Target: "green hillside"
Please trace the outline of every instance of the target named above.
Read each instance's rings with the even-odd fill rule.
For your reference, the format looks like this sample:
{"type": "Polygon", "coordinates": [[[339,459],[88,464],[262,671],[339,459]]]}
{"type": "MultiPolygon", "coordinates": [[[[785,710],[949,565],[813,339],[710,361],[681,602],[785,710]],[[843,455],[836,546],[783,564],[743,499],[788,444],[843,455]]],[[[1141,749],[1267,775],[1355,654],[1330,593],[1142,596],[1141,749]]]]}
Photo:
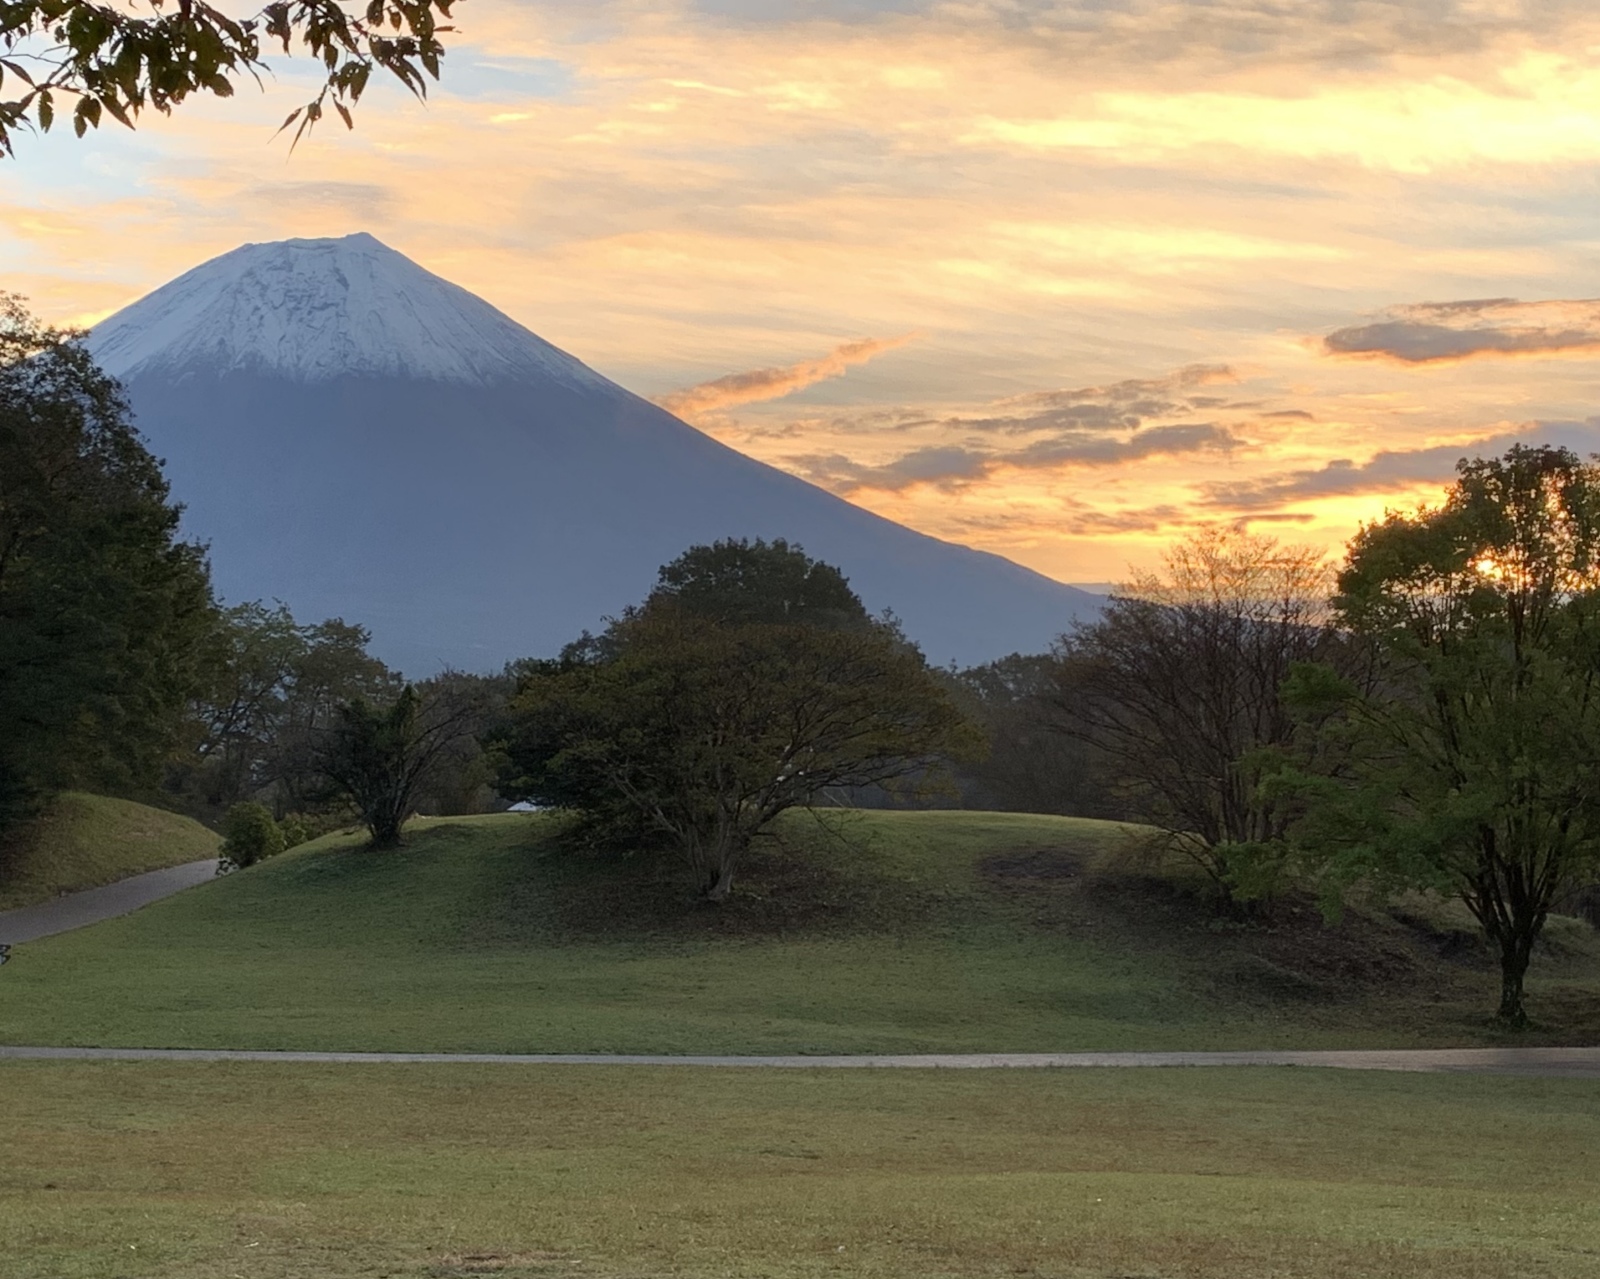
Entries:
{"type": "MultiPolygon", "coordinates": [[[[504,816],[420,822],[399,853],[365,853],[354,835],[333,836],[126,918],[24,947],[0,980],[0,1042],[331,1049],[665,1052],[867,1052],[1390,1045],[1489,1041],[1494,973],[1448,910],[1352,914],[1333,931],[1307,907],[1283,910],[1274,925],[1240,925],[1215,915],[1180,869],[1154,862],[1138,828],[1070,819],[982,813],[874,813],[789,821],[784,843],[753,861],[734,900],[719,909],[688,904],[673,866],[645,858],[601,863],[559,851],[553,818],[504,816]]],[[[1547,1038],[1577,1043],[1600,1034],[1600,943],[1587,925],[1557,920],[1531,990],[1547,1038]]]]}
{"type": "Polygon", "coordinates": [[[102,885],[139,873],[216,856],[219,840],[216,834],[190,818],[126,800],[71,792],[58,796],[47,811],[0,845],[0,911],[27,905],[67,892],[102,885]]]}

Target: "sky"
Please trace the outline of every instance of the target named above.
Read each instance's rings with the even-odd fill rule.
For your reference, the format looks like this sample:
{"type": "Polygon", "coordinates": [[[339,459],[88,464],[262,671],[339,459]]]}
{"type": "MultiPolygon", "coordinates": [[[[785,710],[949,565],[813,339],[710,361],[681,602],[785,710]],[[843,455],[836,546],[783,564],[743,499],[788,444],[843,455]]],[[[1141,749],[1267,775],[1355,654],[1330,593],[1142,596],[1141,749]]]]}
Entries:
{"type": "Polygon", "coordinates": [[[1501,451],[1517,440],[1600,450],[1600,9],[1562,0],[1288,0],[1207,4],[1122,0],[533,2],[459,0],[442,81],[424,106],[391,85],[369,89],[349,134],[333,120],[293,151],[273,130],[315,85],[309,63],[282,60],[265,87],[75,140],[68,130],[18,140],[16,159],[0,162],[0,282],[52,322],[90,324],[195,264],[244,242],[367,231],[720,440],[918,530],[1002,554],[1066,582],[1111,582],[1155,563],[1172,540],[1229,525],[1336,552],[1363,521],[1438,498],[1459,457],[1501,451]]]}

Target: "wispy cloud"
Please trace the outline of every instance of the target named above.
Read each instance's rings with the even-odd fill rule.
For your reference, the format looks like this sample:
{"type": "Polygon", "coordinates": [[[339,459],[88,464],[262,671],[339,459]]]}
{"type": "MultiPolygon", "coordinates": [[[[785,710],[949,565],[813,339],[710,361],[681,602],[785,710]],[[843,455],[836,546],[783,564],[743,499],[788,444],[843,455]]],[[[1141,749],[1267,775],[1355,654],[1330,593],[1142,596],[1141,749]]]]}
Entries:
{"type": "Polygon", "coordinates": [[[197,101],[138,130],[26,138],[0,205],[0,272],[50,319],[94,318],[239,242],[369,230],[625,384],[663,400],[736,448],[818,479],[887,517],[1009,555],[1066,580],[1117,576],[1194,518],[1307,521],[1306,537],[1333,547],[1392,497],[1446,481],[1458,454],[1507,438],[1513,421],[1569,422],[1596,412],[1596,364],[1596,341],[1594,246],[1592,168],[1600,149],[1600,15],[1588,0],[1238,0],[1186,4],[1163,0],[662,0],[476,0],[427,107],[374,85],[351,133],[329,128],[287,157],[272,132],[315,78],[309,64],[227,102],[197,101]],[[889,334],[924,333],[912,350],[832,386],[825,405],[780,398],[890,349],[889,334]],[[1393,299],[1492,299],[1380,310],[1393,299]]]}
{"type": "MultiPolygon", "coordinates": [[[[909,494],[922,488],[950,496],[1016,482],[1018,476],[1057,477],[1085,470],[1106,471],[1152,460],[1205,459],[1215,463],[1251,446],[1252,429],[1261,425],[1271,411],[1260,400],[1234,403],[1210,390],[1242,380],[1237,371],[1223,364],[1194,364],[1159,377],[1023,393],[957,413],[907,405],[815,420],[782,433],[781,439],[831,438],[843,447],[791,453],[775,460],[790,470],[841,495],[909,494]],[[852,441],[865,439],[877,456],[868,459],[852,449],[852,441]],[[899,446],[885,457],[891,439],[899,446]]],[[[1151,516],[1117,511],[1102,518],[1074,499],[1071,520],[1052,515],[1056,528],[1080,534],[1148,529],[1151,516]]],[[[1305,420],[1301,410],[1283,409],[1277,415],[1293,423],[1305,420]]],[[[1282,426],[1268,423],[1269,433],[1281,433],[1282,426]]],[[[775,431],[761,438],[769,442],[780,437],[775,431]]]]}
{"type": "Polygon", "coordinates": [[[1383,450],[1363,462],[1338,458],[1320,467],[1287,471],[1235,482],[1213,483],[1203,487],[1206,504],[1245,512],[1325,498],[1358,494],[1379,494],[1414,488],[1420,484],[1448,484],[1461,458],[1494,456],[1519,443],[1563,445],[1585,455],[1600,446],[1600,417],[1583,423],[1531,424],[1525,428],[1489,435],[1471,441],[1407,450],[1383,450]]]}
{"type": "Polygon", "coordinates": [[[337,211],[375,227],[385,223],[394,202],[394,192],[380,183],[327,180],[323,181],[285,181],[258,184],[251,197],[268,206],[280,209],[290,216],[301,215],[308,211],[337,211]]]}
{"type": "Polygon", "coordinates": [[[841,454],[803,455],[789,460],[789,466],[815,482],[843,494],[869,488],[897,492],[925,483],[946,489],[991,476],[1002,469],[1043,470],[1065,467],[1103,468],[1150,458],[1199,453],[1222,454],[1239,447],[1239,440],[1230,430],[1213,422],[1154,426],[1118,435],[1086,430],[1063,431],[1018,448],[988,448],[973,444],[920,447],[879,465],[864,465],[841,454]]]}
{"type": "Polygon", "coordinates": [[[1201,388],[1238,381],[1238,375],[1226,364],[1198,364],[1187,366],[1161,378],[1125,380],[1107,385],[1037,392],[1013,397],[996,403],[994,415],[964,418],[965,426],[1016,433],[1045,429],[1134,430],[1153,418],[1214,407],[1216,398],[1193,394],[1201,388]]]}
{"type": "Polygon", "coordinates": [[[822,381],[843,375],[849,368],[868,362],[884,352],[906,345],[915,335],[909,334],[885,339],[865,339],[843,343],[824,356],[786,366],[766,368],[731,374],[661,397],[657,402],[668,411],[686,417],[739,405],[777,399],[822,381]]]}
{"type": "Polygon", "coordinates": [[[1410,365],[1457,361],[1480,356],[1541,356],[1600,351],[1600,299],[1558,300],[1523,302],[1509,297],[1441,303],[1426,303],[1392,308],[1375,322],[1336,330],[1323,340],[1324,351],[1333,355],[1388,359],[1410,365]]]}

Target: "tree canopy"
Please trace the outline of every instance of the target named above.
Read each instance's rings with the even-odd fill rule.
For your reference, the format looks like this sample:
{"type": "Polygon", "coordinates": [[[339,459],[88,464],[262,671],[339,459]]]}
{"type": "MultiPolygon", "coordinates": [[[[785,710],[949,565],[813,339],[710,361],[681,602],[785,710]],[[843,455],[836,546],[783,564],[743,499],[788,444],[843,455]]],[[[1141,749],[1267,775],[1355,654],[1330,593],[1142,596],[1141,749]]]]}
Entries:
{"type": "Polygon", "coordinates": [[[116,791],[154,787],[200,680],[204,649],[215,615],[203,549],[177,537],[179,515],[158,465],[133,429],[119,386],[99,370],[74,336],[38,326],[14,298],[0,300],[0,822],[15,816],[41,791],[73,785],[116,791]]]}
{"type": "Polygon", "coordinates": [[[1337,608],[1345,625],[1375,642],[1382,655],[1379,683],[1364,692],[1317,666],[1297,671],[1292,693],[1308,718],[1323,720],[1322,737],[1340,742],[1340,769],[1299,778],[1314,799],[1299,840],[1323,865],[1333,886],[1356,882],[1427,887],[1460,897],[1499,952],[1502,974],[1501,1017],[1513,1025],[1525,1022],[1522,979],[1553,902],[1600,866],[1600,468],[1563,449],[1516,447],[1502,458],[1463,461],[1445,503],[1411,513],[1395,513],[1359,532],[1338,582],[1337,608]]]}
{"type": "Polygon", "coordinates": [[[570,649],[561,661],[529,666],[501,737],[502,794],[577,810],[612,839],[654,835],[679,850],[704,900],[726,898],[740,857],[782,811],[811,804],[829,790],[882,784],[935,766],[947,756],[972,750],[978,736],[919,655],[891,626],[868,619],[836,570],[815,564],[784,545],[722,543],[695,549],[662,570],[663,587],[610,627],[599,642],[570,649]]]}
{"type": "Polygon", "coordinates": [[[336,792],[354,807],[376,850],[393,849],[401,844],[402,826],[434,774],[458,751],[477,748],[472,738],[482,729],[487,707],[487,682],[468,677],[457,679],[447,673],[422,685],[406,685],[386,704],[376,704],[361,696],[337,706],[334,721],[319,737],[315,765],[336,792]]]}
{"type": "Polygon", "coordinates": [[[337,0],[274,0],[252,16],[237,19],[203,0],[147,0],[138,7],[97,3],[92,0],[0,0],[0,129],[0,153],[12,154],[17,129],[32,127],[49,131],[65,108],[79,137],[108,117],[130,128],[146,108],[166,114],[197,92],[228,98],[244,76],[259,81],[275,45],[285,54],[302,50],[322,65],[326,75],[317,95],[290,115],[282,127],[297,125],[295,140],[316,124],[328,106],[351,128],[352,111],[376,70],[389,74],[420,98],[425,95],[428,78],[438,79],[444,48],[438,36],[452,29],[439,21],[449,17],[452,0],[377,0],[349,9],[337,0]]]}
{"type": "Polygon", "coordinates": [[[323,787],[313,753],[321,734],[335,722],[339,705],[361,697],[378,703],[392,700],[402,686],[399,678],[365,650],[370,635],[364,628],[333,618],[314,625],[299,624],[286,606],[249,603],[222,610],[204,649],[203,680],[192,706],[189,749],[176,756],[168,768],[167,790],[200,813],[212,818],[242,800],[263,799],[280,813],[305,811],[315,806],[323,787]]]}
{"type": "Polygon", "coordinates": [[[839,569],[807,556],[802,549],[783,540],[730,539],[693,547],[660,569],[658,584],[645,602],[645,609],[674,606],[700,618],[727,625],[755,624],[800,625],[835,629],[867,627],[871,621],[863,604],[839,569]]]}

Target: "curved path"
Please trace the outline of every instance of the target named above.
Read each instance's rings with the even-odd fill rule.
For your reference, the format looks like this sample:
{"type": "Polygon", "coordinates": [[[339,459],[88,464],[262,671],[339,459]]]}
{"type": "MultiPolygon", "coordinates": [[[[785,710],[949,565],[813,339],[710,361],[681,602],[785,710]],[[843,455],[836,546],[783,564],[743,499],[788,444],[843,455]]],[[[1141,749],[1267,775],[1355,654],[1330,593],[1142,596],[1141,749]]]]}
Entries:
{"type": "Polygon", "coordinates": [[[0,1059],[210,1062],[236,1061],[298,1063],[661,1066],[810,1069],[823,1068],[986,1069],[1001,1068],[1120,1068],[1238,1066],[1288,1066],[1431,1073],[1462,1073],[1600,1079],[1600,1048],[1500,1048],[1413,1050],[1029,1053],[819,1056],[694,1056],[634,1055],[328,1052],[0,1046],[0,1059]]]}
{"type": "Polygon", "coordinates": [[[202,860],[133,876],[102,887],[71,893],[31,906],[0,913],[0,945],[14,945],[79,928],[132,912],[150,903],[206,881],[216,876],[217,858],[202,860]]]}

